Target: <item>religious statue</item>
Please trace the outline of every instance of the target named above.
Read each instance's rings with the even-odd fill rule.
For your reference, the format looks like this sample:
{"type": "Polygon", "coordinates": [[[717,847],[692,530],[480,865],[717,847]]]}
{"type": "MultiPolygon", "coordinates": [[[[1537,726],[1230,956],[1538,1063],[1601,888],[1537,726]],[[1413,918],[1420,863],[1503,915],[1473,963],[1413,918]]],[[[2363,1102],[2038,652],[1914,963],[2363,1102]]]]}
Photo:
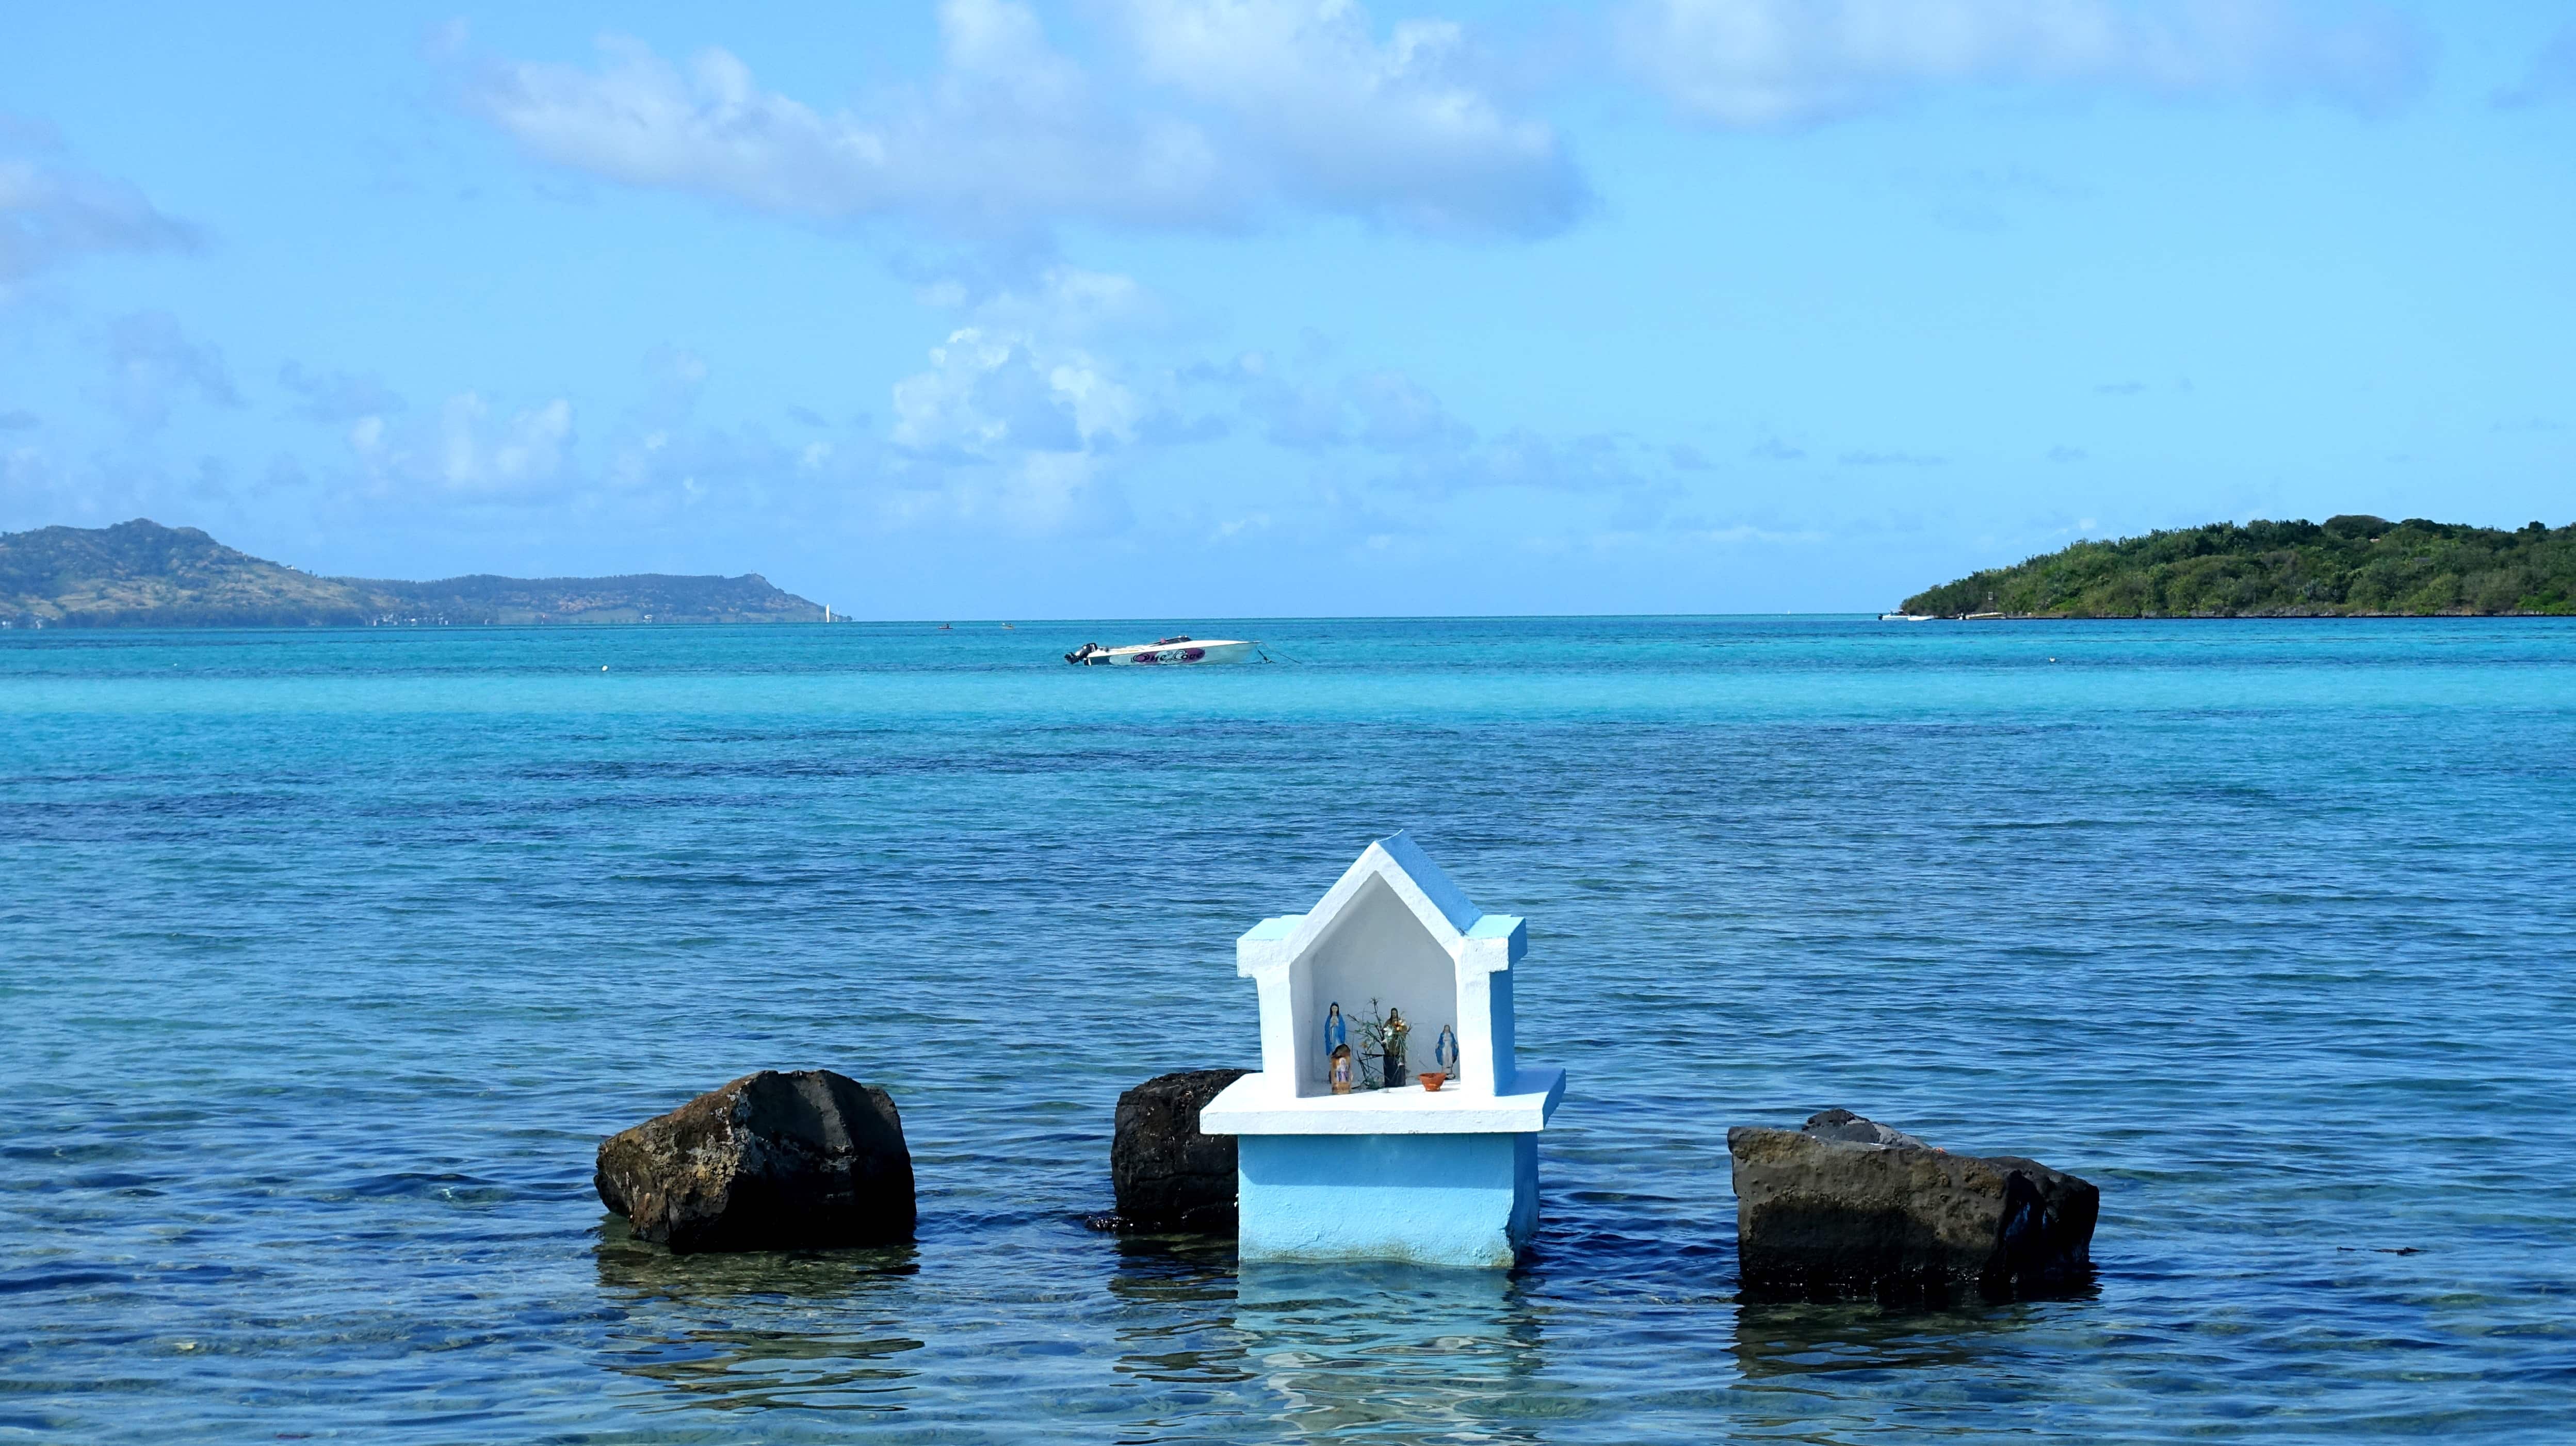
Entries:
{"type": "Polygon", "coordinates": [[[1330,1004],[1323,1026],[1323,1047],[1328,1060],[1332,1058],[1335,1051],[1344,1047],[1347,1042],[1347,1026],[1337,1001],[1330,1004]]]}
{"type": "Polygon", "coordinates": [[[1409,1027],[1402,1018],[1399,1009],[1390,1006],[1385,1020],[1384,1031],[1384,1078],[1390,1088],[1406,1074],[1405,1053],[1409,1027]]]}
{"type": "Polygon", "coordinates": [[[1354,1058],[1347,1044],[1339,1044],[1334,1047],[1330,1056],[1330,1082],[1331,1092],[1338,1095],[1352,1092],[1354,1085],[1354,1058]]]}
{"type": "Polygon", "coordinates": [[[1444,1023],[1435,1044],[1434,1059],[1435,1065],[1442,1074],[1453,1079],[1459,1076],[1460,1056],[1459,1046],[1452,1027],[1444,1023]]]}

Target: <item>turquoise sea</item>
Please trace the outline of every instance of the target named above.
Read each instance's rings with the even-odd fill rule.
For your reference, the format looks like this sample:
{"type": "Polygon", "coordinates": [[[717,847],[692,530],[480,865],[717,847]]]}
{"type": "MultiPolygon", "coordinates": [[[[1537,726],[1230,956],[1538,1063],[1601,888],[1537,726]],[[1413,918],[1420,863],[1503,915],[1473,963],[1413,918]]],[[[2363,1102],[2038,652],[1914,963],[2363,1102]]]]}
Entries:
{"type": "Polygon", "coordinates": [[[1170,631],[1159,623],[270,633],[0,633],[0,1442],[867,1442],[2225,1440],[2568,1440],[2576,1415],[2576,623],[2547,620],[1901,625],[1840,618],[1203,622],[1201,635],[1261,637],[1294,662],[1172,672],[1065,668],[1058,653],[1170,631]],[[1522,1058],[1570,1071],[1569,1099],[1540,1147],[1546,1212],[1535,1260],[1511,1273],[1239,1268],[1224,1246],[1097,1234],[1115,1095],[1165,1069],[1254,1061],[1254,1002],[1232,940],[1261,916],[1306,909],[1373,835],[1408,827],[1484,907],[1530,919],[1518,985],[1522,1058]],[[1839,1104],[1959,1148],[2027,1152],[2103,1187],[2098,1286],[2083,1298],[1926,1314],[1738,1303],[1725,1129],[1839,1104]],[[916,1248],[776,1257],[677,1257],[630,1240],[590,1190],[597,1139],[751,1068],[823,1065],[887,1086],[901,1107],[923,1190],[916,1248]]]}

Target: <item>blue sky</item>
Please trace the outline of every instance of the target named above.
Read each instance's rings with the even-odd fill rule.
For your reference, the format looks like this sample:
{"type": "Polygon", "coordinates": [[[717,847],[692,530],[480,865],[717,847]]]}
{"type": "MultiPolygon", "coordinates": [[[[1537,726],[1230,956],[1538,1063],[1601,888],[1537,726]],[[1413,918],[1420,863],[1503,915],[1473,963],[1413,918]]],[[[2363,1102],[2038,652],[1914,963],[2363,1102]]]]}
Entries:
{"type": "Polygon", "coordinates": [[[2366,511],[2505,525],[2576,520],[2576,6],[2319,0],[1637,0],[1605,6],[1318,0],[956,0],[940,6],[22,6],[0,51],[0,530],[148,516],[324,573],[752,572],[863,617],[1872,610],[1947,577],[2093,536],[2209,521],[2366,511]]]}

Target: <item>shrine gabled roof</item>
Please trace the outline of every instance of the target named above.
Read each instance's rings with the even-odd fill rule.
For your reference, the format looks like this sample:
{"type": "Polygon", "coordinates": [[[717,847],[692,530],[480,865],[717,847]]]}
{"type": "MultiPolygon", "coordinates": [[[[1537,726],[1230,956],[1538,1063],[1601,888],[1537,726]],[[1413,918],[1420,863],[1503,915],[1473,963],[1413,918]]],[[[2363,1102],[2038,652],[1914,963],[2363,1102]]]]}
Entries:
{"type": "Polygon", "coordinates": [[[1284,956],[1294,958],[1318,941],[1342,911],[1356,901],[1373,881],[1381,881],[1442,947],[1452,950],[1486,917],[1455,882],[1403,831],[1372,843],[1309,913],[1291,920],[1264,921],[1264,930],[1282,921],[1292,924],[1285,936],[1284,956]]]}

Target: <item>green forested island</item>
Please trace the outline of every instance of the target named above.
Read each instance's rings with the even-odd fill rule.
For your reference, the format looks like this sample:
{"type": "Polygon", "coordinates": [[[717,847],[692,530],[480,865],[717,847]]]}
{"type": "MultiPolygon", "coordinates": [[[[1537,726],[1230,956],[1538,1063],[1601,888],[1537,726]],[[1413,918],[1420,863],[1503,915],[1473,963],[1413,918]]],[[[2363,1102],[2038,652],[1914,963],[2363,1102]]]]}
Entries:
{"type": "Polygon", "coordinates": [[[734,578],[651,574],[598,578],[520,579],[480,575],[425,582],[322,577],[242,553],[193,528],[168,528],[140,519],[103,528],[50,527],[0,535],[0,627],[344,626],[668,622],[722,623],[823,621],[823,607],[776,588],[755,573],[734,578]]]}
{"type": "Polygon", "coordinates": [[[1986,570],[1915,595],[1903,603],[1904,613],[1956,617],[1978,614],[2071,618],[2576,614],[2576,525],[2551,530],[2538,522],[2510,531],[2413,519],[2395,522],[2368,515],[2340,515],[2320,525],[2302,520],[2211,524],[2107,542],[2084,541],[2010,567],[1986,570]]]}

